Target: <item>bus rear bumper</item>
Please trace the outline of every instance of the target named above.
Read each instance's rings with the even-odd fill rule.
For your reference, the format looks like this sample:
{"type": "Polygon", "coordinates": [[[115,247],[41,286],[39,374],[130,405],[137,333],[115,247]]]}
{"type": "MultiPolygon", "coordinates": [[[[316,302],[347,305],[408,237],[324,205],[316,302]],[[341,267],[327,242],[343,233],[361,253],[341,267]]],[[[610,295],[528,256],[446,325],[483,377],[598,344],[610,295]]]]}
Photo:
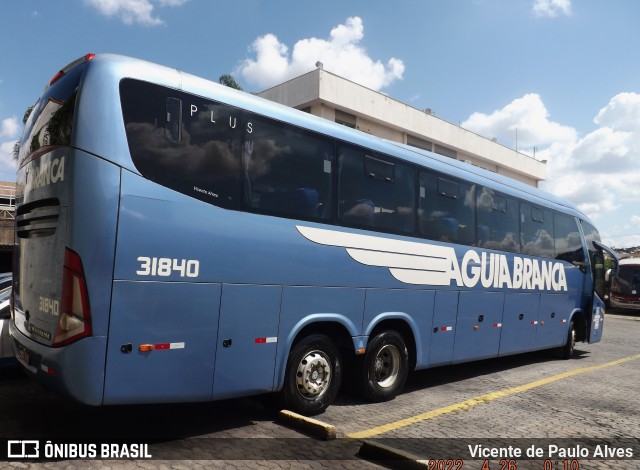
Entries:
{"type": "Polygon", "coordinates": [[[635,310],[640,310],[640,300],[634,301],[629,301],[619,300],[612,296],[610,298],[610,308],[622,309],[635,310]]]}
{"type": "Polygon", "coordinates": [[[24,370],[47,388],[85,404],[96,406],[103,404],[106,337],[89,337],[60,348],[53,348],[38,343],[23,335],[11,321],[9,329],[11,339],[11,343],[14,355],[24,370]]]}

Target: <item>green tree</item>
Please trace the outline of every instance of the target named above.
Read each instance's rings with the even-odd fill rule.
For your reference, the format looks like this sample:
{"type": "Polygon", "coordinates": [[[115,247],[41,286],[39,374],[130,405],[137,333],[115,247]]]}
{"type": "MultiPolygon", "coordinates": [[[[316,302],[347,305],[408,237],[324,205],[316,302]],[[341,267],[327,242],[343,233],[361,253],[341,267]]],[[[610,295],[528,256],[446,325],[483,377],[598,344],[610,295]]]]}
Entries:
{"type": "Polygon", "coordinates": [[[238,90],[243,91],[243,89],[241,85],[237,83],[233,76],[229,74],[222,74],[219,79],[219,83],[220,83],[231,88],[237,89],[238,90]]]}

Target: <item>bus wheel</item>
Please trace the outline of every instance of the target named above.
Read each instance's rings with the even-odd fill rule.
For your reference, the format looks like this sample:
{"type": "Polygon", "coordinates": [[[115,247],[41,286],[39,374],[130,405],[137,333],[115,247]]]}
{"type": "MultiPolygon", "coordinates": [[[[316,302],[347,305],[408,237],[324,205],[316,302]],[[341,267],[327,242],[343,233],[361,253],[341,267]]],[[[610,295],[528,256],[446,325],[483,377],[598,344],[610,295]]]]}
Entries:
{"type": "Polygon", "coordinates": [[[403,338],[397,331],[389,330],[380,333],[369,340],[364,360],[363,373],[363,393],[366,398],[375,402],[390,400],[394,398],[403,388],[408,375],[408,352],[403,338]]]}
{"type": "Polygon", "coordinates": [[[570,359],[573,355],[575,350],[576,336],[576,332],[575,325],[573,321],[570,322],[569,330],[567,336],[567,341],[565,345],[561,347],[560,354],[562,359],[570,359]]]}
{"type": "Polygon", "coordinates": [[[290,353],[287,364],[284,387],[282,392],[284,404],[294,411],[307,415],[322,413],[334,400],[340,387],[342,376],[342,367],[340,358],[337,350],[328,337],[318,334],[308,336],[295,345],[290,353]]]}

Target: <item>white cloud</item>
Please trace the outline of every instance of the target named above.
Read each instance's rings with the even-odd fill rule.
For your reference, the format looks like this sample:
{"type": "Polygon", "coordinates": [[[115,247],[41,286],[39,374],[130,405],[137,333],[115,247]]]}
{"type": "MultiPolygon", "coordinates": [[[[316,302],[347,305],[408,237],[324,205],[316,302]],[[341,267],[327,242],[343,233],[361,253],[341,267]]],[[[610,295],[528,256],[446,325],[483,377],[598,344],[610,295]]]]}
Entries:
{"type": "Polygon", "coordinates": [[[17,166],[16,162],[13,157],[13,151],[16,141],[11,142],[4,142],[0,143],[0,171],[9,172],[13,171],[14,173],[17,166]]]}
{"type": "Polygon", "coordinates": [[[515,143],[515,128],[518,128],[519,149],[537,147],[536,159],[547,160],[547,180],[540,186],[545,190],[567,199],[575,204],[598,224],[606,242],[619,247],[640,245],[640,216],[637,208],[640,201],[640,147],[640,93],[621,93],[610,99],[609,103],[597,112],[593,122],[599,127],[581,137],[575,129],[550,120],[550,116],[540,96],[535,94],[528,94],[515,100],[490,114],[474,113],[461,125],[487,137],[497,137],[501,143],[513,148],[515,143]]]}
{"type": "Polygon", "coordinates": [[[545,17],[554,18],[561,15],[567,16],[571,15],[571,0],[534,0],[532,10],[535,16],[540,17],[545,17]]]}
{"type": "Polygon", "coordinates": [[[602,108],[594,119],[595,123],[601,126],[605,126],[618,131],[627,131],[636,132],[640,131],[640,94],[626,92],[628,93],[621,93],[612,98],[606,107],[602,108]]]}
{"type": "Polygon", "coordinates": [[[188,0],[85,0],[89,5],[94,7],[103,15],[110,17],[118,17],[126,24],[130,25],[136,23],[148,26],[163,25],[164,21],[157,17],[153,16],[154,4],[155,3],[162,7],[167,6],[174,7],[183,5],[188,0]]]}
{"type": "Polygon", "coordinates": [[[465,121],[460,126],[489,138],[496,138],[498,142],[508,146],[515,147],[517,132],[517,142],[519,151],[531,152],[534,146],[538,148],[554,143],[575,141],[576,137],[575,129],[549,120],[549,113],[539,95],[534,93],[529,93],[520,98],[516,99],[501,109],[497,110],[490,114],[475,112],[465,121]]]}
{"type": "Polygon", "coordinates": [[[317,61],[322,62],[324,69],[375,90],[379,90],[402,78],[405,67],[400,59],[390,58],[385,65],[380,60],[374,61],[360,43],[364,36],[364,27],[360,17],[351,17],[343,24],[337,26],[331,30],[329,39],[310,38],[300,40],[294,45],[290,57],[288,47],[279,41],[275,35],[267,34],[256,39],[251,46],[250,51],[256,58],[249,58],[242,62],[236,71],[249,83],[265,88],[272,86],[314,69],[317,61]]]}
{"type": "Polygon", "coordinates": [[[0,126],[0,153],[0,172],[11,173],[15,173],[16,163],[13,157],[13,150],[17,140],[20,129],[20,125],[15,117],[11,117],[1,121],[0,126]]]}
{"type": "Polygon", "coordinates": [[[20,127],[16,118],[12,116],[11,118],[7,118],[3,120],[0,126],[0,138],[11,138],[17,136],[20,127]]]}

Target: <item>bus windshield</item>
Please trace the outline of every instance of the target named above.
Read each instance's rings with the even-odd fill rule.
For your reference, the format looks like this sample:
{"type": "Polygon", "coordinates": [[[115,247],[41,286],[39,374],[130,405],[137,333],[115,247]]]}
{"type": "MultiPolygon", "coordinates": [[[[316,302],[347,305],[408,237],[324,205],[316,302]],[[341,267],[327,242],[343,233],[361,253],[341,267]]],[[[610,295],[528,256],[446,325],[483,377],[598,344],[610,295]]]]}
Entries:
{"type": "Polygon", "coordinates": [[[621,295],[640,295],[640,264],[635,265],[621,265],[617,274],[613,279],[612,290],[621,295]]]}
{"type": "Polygon", "coordinates": [[[82,73],[84,67],[78,66],[69,69],[66,73],[59,72],[32,108],[24,129],[22,139],[20,143],[19,161],[21,166],[29,156],[36,156],[52,148],[71,144],[76,99],[82,73]]]}

